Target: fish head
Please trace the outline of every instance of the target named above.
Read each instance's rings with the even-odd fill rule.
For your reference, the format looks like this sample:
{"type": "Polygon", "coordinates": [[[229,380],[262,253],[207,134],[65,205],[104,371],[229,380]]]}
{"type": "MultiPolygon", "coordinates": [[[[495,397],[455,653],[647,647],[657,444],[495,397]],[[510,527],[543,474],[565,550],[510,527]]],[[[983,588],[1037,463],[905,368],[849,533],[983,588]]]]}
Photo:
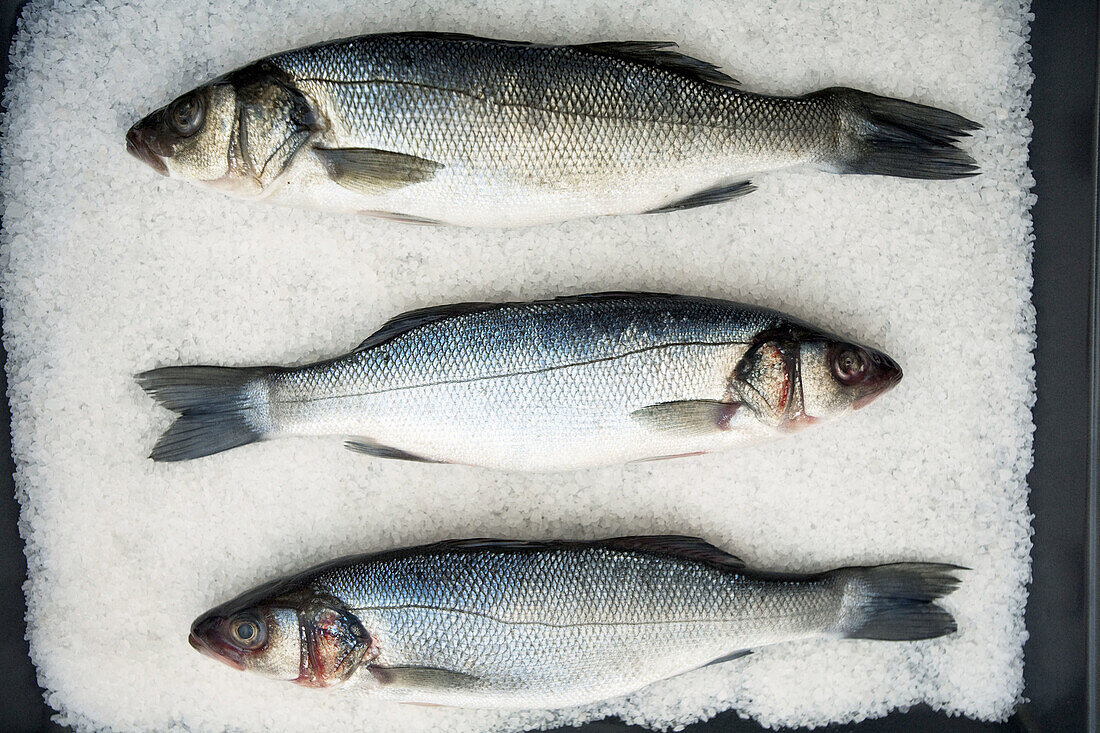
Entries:
{"type": "Polygon", "coordinates": [[[786,431],[799,429],[819,422],[831,420],[865,406],[896,385],[902,379],[902,370],[894,360],[880,351],[806,328],[793,327],[762,334],[741,359],[734,371],[732,385],[739,401],[751,408],[758,418],[778,429],[786,431]]]}
{"type": "Polygon", "coordinates": [[[255,64],[196,88],[146,116],[131,127],[126,136],[127,151],[162,175],[186,180],[244,198],[259,198],[269,194],[298,151],[320,127],[306,98],[292,86],[285,76],[268,63],[255,64]]]}
{"type": "Polygon", "coordinates": [[[206,612],[195,620],[190,629],[189,642],[195,649],[240,671],[247,671],[270,678],[294,682],[307,687],[327,687],[339,684],[348,678],[373,649],[372,639],[356,616],[334,599],[326,600],[299,592],[272,596],[256,594],[268,586],[264,586],[206,612]]]}
{"type": "Polygon", "coordinates": [[[261,605],[230,611],[222,608],[214,609],[199,617],[191,626],[189,642],[193,648],[240,671],[248,671],[276,679],[293,680],[298,676],[301,656],[297,612],[291,608],[261,605]]]}

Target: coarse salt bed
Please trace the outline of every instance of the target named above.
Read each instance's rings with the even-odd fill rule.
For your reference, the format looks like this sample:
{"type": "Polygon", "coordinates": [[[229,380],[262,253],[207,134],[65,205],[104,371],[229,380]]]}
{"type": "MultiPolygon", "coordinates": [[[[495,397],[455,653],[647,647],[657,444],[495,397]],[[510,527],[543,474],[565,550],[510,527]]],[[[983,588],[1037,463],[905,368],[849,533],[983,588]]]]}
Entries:
{"type": "Polygon", "coordinates": [[[27,590],[30,650],[59,721],[82,730],[293,730],[514,731],[613,716],[665,729],[733,708],[771,727],[871,718],[922,701],[950,713],[1003,720],[1020,698],[1030,542],[1025,475],[1031,464],[1034,316],[1029,300],[1031,247],[1026,3],[720,2],[550,2],[399,0],[369,4],[330,0],[276,4],[241,0],[32,3],[14,41],[2,151],[4,328],[18,488],[31,575],[27,590]],[[966,146],[982,166],[981,176],[958,182],[921,182],[797,171],[758,176],[759,192],[729,204],[668,215],[601,219],[510,231],[412,227],[378,220],[252,205],[158,176],[124,152],[123,134],[136,119],[200,82],[268,53],[340,36],[413,28],[548,42],[677,39],[685,52],[724,66],[750,90],[794,94],[842,84],[955,110],[986,125],[966,146]],[[775,307],[886,350],[906,369],[900,388],[841,423],[771,444],[713,456],[564,474],[532,476],[370,459],[345,451],[337,438],[275,441],[184,464],[155,466],[145,455],[171,418],[138,389],[130,375],[157,365],[290,363],[344,353],[398,311],[461,300],[525,299],[609,289],[642,289],[717,296],[775,307]],[[911,559],[949,561],[973,568],[947,604],[959,621],[958,634],[930,642],[820,641],[784,645],[650,686],[629,696],[578,710],[509,713],[395,706],[360,696],[318,692],[235,672],[193,652],[185,637],[195,615],[256,583],[340,555],[466,536],[577,538],[668,532],[700,535],[762,568],[793,571],[911,559]]]}

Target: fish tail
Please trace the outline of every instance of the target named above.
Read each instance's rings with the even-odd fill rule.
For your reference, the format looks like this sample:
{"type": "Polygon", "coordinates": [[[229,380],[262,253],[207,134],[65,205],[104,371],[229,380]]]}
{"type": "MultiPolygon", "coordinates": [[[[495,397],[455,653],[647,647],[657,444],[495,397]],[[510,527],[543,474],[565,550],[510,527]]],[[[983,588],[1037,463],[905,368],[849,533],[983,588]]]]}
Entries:
{"type": "Polygon", "coordinates": [[[954,616],[934,602],[955,590],[960,582],[953,572],[966,569],[955,565],[932,563],[897,563],[870,567],[847,568],[833,572],[845,578],[846,582],[838,631],[843,637],[896,641],[930,639],[953,633],[958,629],[954,616]]]}
{"type": "Polygon", "coordinates": [[[869,174],[920,179],[956,179],[975,175],[980,171],[974,159],[955,143],[980,128],[979,124],[954,113],[937,108],[845,88],[832,88],[812,94],[836,112],[839,125],[835,153],[831,160],[825,160],[823,166],[835,172],[853,174],[869,174]]]}
{"type": "Polygon", "coordinates": [[[274,370],[270,368],[238,368],[207,366],[184,366],[159,368],[136,375],[137,383],[160,404],[181,416],[161,435],[149,456],[157,462],[188,460],[217,453],[261,440],[265,437],[267,393],[266,377],[274,370]]]}

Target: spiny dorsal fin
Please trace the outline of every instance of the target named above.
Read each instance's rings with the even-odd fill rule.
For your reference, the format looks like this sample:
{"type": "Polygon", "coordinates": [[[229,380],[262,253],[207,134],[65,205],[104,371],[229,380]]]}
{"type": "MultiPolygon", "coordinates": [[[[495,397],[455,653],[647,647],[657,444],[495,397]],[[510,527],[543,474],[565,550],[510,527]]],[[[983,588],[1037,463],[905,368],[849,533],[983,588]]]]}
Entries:
{"type": "Polygon", "coordinates": [[[555,297],[551,299],[533,301],[528,303],[506,302],[470,302],[427,307],[399,314],[383,324],[379,329],[364,340],[355,350],[357,352],[378,346],[424,325],[449,318],[510,307],[543,305],[548,303],[565,304],[588,302],[605,302],[637,299],[681,301],[700,300],[708,300],[694,296],[638,291],[608,291],[555,297]]]}
{"type": "Polygon", "coordinates": [[[646,64],[677,73],[695,80],[727,86],[740,84],[737,80],[720,71],[716,65],[691,57],[670,49],[677,48],[677,43],[668,41],[624,41],[622,42],[602,42],[580,45],[575,47],[598,54],[646,64]]]}
{"type": "Polygon", "coordinates": [[[355,350],[356,352],[375,347],[424,325],[454,317],[491,310],[508,304],[482,302],[470,302],[429,307],[413,310],[393,317],[361,343],[355,350]]]}
{"type": "MultiPolygon", "coordinates": [[[[636,62],[675,72],[696,80],[727,86],[739,85],[738,81],[723,72],[714,64],[691,57],[674,50],[679,45],[671,41],[611,41],[576,45],[572,48],[604,56],[636,62]]],[[[485,38],[466,34],[429,32],[407,32],[396,35],[407,38],[416,38],[455,42],[470,42],[480,44],[506,46],[549,46],[553,44],[540,44],[527,42],[485,38]]]]}
{"type": "Polygon", "coordinates": [[[491,550],[501,551],[516,550],[544,550],[562,547],[573,543],[558,541],[523,540],[511,539],[487,538],[468,538],[441,541],[428,546],[424,549],[461,552],[466,551],[491,550]]]}
{"type": "Polygon", "coordinates": [[[562,303],[593,302],[627,300],[642,298],[651,299],[683,299],[692,297],[688,296],[640,291],[604,291],[598,292],[554,297],[550,302],[562,303]]]}
{"type": "MultiPolygon", "coordinates": [[[[493,310],[522,304],[510,302],[468,302],[427,307],[406,312],[393,317],[360,344],[354,351],[362,351],[382,344],[424,325],[454,317],[493,310]]],[[[586,301],[619,300],[641,297],[661,297],[676,298],[681,296],[622,291],[610,291],[606,292],[557,297],[550,300],[532,302],[531,305],[550,302],[559,303],[569,303],[586,301]]]]}
{"type": "Polygon", "coordinates": [[[488,38],[467,34],[451,32],[409,31],[392,34],[394,36],[404,38],[432,40],[454,42],[470,42],[478,44],[486,44],[512,46],[527,46],[538,45],[530,42],[495,39],[488,38]]]}

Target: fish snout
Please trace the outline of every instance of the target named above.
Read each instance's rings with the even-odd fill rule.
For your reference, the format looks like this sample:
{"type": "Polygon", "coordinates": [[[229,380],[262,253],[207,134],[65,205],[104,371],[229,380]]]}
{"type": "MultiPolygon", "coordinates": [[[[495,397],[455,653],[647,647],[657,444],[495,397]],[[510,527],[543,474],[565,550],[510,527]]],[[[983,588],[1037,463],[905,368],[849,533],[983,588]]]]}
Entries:
{"type": "Polygon", "coordinates": [[[884,384],[884,389],[890,389],[897,385],[901,380],[903,376],[903,372],[899,364],[891,358],[885,354],[872,350],[871,354],[872,362],[881,374],[881,378],[884,384]]]}
{"type": "Polygon", "coordinates": [[[202,654],[218,660],[239,671],[244,671],[246,667],[244,660],[244,651],[226,641],[221,631],[224,626],[225,619],[219,616],[205,616],[196,620],[192,625],[188,639],[191,646],[202,654]]]}
{"type": "Polygon", "coordinates": [[[162,159],[152,148],[152,134],[145,119],[132,126],[126,134],[126,148],[129,153],[148,165],[160,175],[167,176],[169,171],[162,159]]]}
{"type": "Polygon", "coordinates": [[[886,354],[873,349],[865,349],[868,356],[868,374],[864,384],[866,392],[853,403],[853,409],[859,409],[873,401],[878,397],[896,386],[902,380],[903,372],[899,364],[886,354]]]}

